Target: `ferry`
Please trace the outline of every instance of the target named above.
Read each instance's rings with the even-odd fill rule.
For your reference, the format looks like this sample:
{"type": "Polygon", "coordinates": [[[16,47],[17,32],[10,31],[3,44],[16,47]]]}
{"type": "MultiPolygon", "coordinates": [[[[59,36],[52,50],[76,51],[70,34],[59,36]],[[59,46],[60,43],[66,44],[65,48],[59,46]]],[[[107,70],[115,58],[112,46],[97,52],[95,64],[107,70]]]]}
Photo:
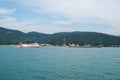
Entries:
{"type": "Polygon", "coordinates": [[[20,43],[18,46],[18,48],[40,48],[40,45],[37,43],[25,44],[20,43]]]}

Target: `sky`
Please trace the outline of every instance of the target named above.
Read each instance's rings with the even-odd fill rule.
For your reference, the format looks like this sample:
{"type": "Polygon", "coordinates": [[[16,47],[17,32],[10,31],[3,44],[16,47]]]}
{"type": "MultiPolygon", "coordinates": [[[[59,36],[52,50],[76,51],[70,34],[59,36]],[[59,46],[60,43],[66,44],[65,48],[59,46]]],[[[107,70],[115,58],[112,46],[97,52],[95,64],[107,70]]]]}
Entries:
{"type": "Polygon", "coordinates": [[[18,30],[25,32],[35,31],[38,32],[52,34],[50,33],[63,32],[82,31],[94,32],[98,32],[110,34],[115,35],[120,35],[120,0],[0,0],[0,27],[1,27],[18,30]]]}

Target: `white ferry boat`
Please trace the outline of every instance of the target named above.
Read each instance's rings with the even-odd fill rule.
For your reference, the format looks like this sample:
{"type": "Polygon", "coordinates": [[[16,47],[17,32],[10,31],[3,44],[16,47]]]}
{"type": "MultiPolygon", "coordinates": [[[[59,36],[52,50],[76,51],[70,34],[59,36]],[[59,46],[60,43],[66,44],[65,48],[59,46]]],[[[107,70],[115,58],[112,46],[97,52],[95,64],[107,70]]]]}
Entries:
{"type": "Polygon", "coordinates": [[[20,43],[18,46],[18,48],[40,48],[40,45],[37,43],[25,44],[20,43]]]}

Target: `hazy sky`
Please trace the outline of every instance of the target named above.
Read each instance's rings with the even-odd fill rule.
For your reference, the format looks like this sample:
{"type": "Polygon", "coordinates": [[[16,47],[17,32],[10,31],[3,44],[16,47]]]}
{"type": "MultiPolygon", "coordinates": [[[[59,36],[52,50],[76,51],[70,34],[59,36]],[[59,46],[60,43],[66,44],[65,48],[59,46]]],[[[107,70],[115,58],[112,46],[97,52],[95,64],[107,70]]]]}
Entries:
{"type": "Polygon", "coordinates": [[[120,35],[120,0],[0,0],[0,26],[6,28],[15,29],[20,30],[25,32],[34,31],[45,33],[50,33],[70,31],[88,31],[99,32],[117,35],[120,35]]]}

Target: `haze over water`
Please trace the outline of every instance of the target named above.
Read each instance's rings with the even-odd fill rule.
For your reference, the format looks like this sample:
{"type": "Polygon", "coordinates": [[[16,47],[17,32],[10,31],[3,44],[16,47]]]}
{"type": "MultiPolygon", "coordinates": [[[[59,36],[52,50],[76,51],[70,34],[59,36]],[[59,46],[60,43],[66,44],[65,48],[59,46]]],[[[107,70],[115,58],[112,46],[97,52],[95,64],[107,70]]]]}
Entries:
{"type": "Polygon", "coordinates": [[[44,47],[36,49],[34,48],[32,49],[28,48],[17,48],[14,46],[0,46],[0,80],[119,80],[120,78],[120,52],[120,48],[77,48],[59,47],[44,47]]]}

